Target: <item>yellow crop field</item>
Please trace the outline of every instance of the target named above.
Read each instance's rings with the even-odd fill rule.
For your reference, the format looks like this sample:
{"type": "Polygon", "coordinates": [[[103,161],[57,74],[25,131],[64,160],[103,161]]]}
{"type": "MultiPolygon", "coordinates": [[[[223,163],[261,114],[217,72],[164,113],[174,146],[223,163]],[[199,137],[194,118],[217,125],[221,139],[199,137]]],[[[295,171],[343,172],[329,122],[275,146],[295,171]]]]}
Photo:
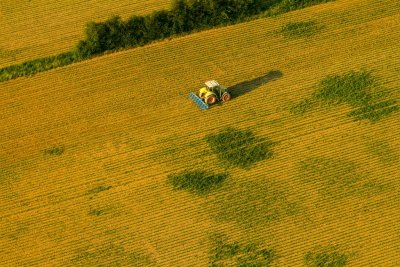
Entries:
{"type": "Polygon", "coordinates": [[[156,10],[169,9],[172,1],[166,0],[136,0],[132,1],[122,0],[109,0],[91,1],[69,0],[57,1],[37,0],[33,1],[27,0],[3,0],[0,4],[0,67],[21,63],[27,60],[47,56],[64,52],[71,49],[79,40],[83,38],[86,23],[90,21],[103,21],[114,15],[120,15],[124,20],[133,15],[146,15],[156,10]]]}
{"type": "MultiPolygon", "coordinates": [[[[400,266],[400,111],[373,123],[367,120],[354,121],[346,115],[354,108],[346,103],[319,106],[301,115],[291,113],[292,107],[313,94],[321,80],[329,76],[361,71],[369,71],[389,99],[400,100],[400,3],[389,0],[339,0],[276,16],[205,31],[107,55],[0,84],[0,266],[314,266],[320,254],[337,257],[336,266],[400,266]],[[206,137],[227,127],[252,130],[255,135],[275,142],[272,157],[258,162],[249,169],[222,166],[206,141],[206,137]],[[181,190],[172,190],[166,177],[184,170],[205,170],[217,173],[230,172],[219,187],[204,196],[181,190]],[[233,100],[203,111],[188,100],[188,93],[200,89],[203,82],[212,79],[232,89],[233,100]],[[253,243],[274,251],[276,256],[270,265],[227,265],[231,259],[241,260],[235,241],[244,246],[253,243]],[[217,261],[210,256],[216,250],[214,236],[224,236],[226,240],[217,261]],[[290,31],[290,23],[304,23],[302,30],[290,31]],[[325,248],[338,251],[334,253],[322,252],[325,248]]],[[[43,30],[44,44],[30,50],[21,59],[63,51],[81,36],[82,30],[69,29],[69,23],[78,23],[73,10],[63,10],[61,16],[67,16],[55,38],[48,41],[50,30],[43,30]],[[64,40],[53,47],[53,42],[64,40]]],[[[99,4],[98,10],[85,10],[79,18],[80,25],[89,18],[103,19],[111,13],[99,4]]],[[[115,1],[115,13],[128,14],[130,8],[115,1]]],[[[31,35],[22,41],[34,42],[35,36],[31,35]]]]}

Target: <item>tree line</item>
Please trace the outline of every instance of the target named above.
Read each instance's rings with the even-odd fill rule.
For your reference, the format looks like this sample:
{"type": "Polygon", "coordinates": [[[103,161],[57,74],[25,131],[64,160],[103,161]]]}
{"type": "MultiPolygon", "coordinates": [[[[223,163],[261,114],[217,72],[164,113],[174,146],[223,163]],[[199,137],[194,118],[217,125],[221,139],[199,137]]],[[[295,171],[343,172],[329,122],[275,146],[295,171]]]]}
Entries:
{"type": "Polygon", "coordinates": [[[86,26],[84,39],[79,41],[75,47],[70,51],[54,56],[32,60],[0,69],[0,82],[23,76],[27,76],[80,61],[105,52],[145,45],[153,41],[214,27],[238,23],[264,13],[267,15],[283,13],[322,2],[328,2],[334,0],[175,0],[170,10],[160,10],[144,16],[133,16],[124,22],[119,16],[113,16],[104,22],[89,22],[86,26]]]}

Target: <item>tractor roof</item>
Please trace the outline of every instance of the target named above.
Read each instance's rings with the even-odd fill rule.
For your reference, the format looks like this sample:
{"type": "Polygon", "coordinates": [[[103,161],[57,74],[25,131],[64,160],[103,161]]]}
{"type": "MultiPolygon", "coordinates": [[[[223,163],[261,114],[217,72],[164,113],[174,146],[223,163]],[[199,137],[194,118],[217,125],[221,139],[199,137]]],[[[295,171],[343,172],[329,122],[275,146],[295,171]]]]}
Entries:
{"type": "Polygon", "coordinates": [[[217,87],[215,86],[220,86],[220,85],[217,81],[213,80],[211,80],[206,82],[205,81],[205,85],[209,87],[210,88],[217,87]]]}

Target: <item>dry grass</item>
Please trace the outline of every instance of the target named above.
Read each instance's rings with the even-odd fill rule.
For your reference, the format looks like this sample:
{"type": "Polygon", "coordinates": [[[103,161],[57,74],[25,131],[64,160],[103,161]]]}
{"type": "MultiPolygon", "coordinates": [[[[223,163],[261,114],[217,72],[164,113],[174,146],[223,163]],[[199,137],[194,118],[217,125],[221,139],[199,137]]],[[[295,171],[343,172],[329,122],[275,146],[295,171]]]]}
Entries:
{"type": "MultiPolygon", "coordinates": [[[[156,266],[208,266],[211,245],[204,241],[209,233],[216,230],[227,233],[234,239],[247,244],[246,238],[256,238],[277,249],[281,266],[303,266],[305,254],[317,245],[346,244],[345,250],[357,253],[348,266],[384,266],[388,259],[400,261],[400,240],[396,226],[400,220],[399,177],[398,155],[400,126],[398,112],[374,124],[353,121],[344,115],[352,111],[345,105],[328,108],[320,107],[302,117],[289,114],[289,107],[313,94],[317,83],[329,75],[364,69],[371,70],[392,95],[390,99],[399,100],[399,59],[393,55],[399,54],[400,7],[397,2],[365,0],[339,1],[269,18],[195,34],[101,57],[44,73],[3,83],[0,92],[0,161],[1,177],[6,177],[7,185],[0,184],[0,236],[14,235],[18,239],[0,238],[1,266],[68,266],[83,251],[89,251],[89,265],[97,261],[104,265],[102,248],[113,241],[127,252],[110,254],[109,262],[130,263],[129,255],[135,251],[149,257],[156,266]],[[263,221],[252,207],[243,202],[231,204],[244,209],[236,218],[233,209],[229,210],[229,220],[219,221],[206,203],[212,204],[216,194],[198,198],[184,192],[172,192],[165,182],[166,176],[188,167],[197,168],[218,173],[222,171],[204,138],[208,133],[215,133],[229,125],[241,129],[252,128],[258,137],[281,143],[274,150],[274,158],[258,162],[250,171],[237,168],[229,169],[231,180],[245,184],[250,181],[256,185],[262,181],[273,184],[276,192],[284,192],[285,198],[277,197],[260,205],[261,209],[285,215],[276,220],[263,221]],[[298,164],[310,157],[327,158],[354,163],[357,167],[352,176],[361,178],[353,185],[370,197],[354,193],[342,198],[323,198],[321,192],[327,184],[321,181],[317,184],[300,180],[298,164]],[[199,89],[203,81],[212,78],[229,87],[261,77],[272,70],[281,72],[280,77],[261,84],[227,103],[203,112],[187,99],[188,92],[199,89]],[[300,38],[288,41],[273,34],[289,22],[310,20],[319,22],[327,27],[308,41],[300,38]],[[62,156],[43,157],[43,150],[62,144],[67,149],[62,156]],[[258,231],[254,231],[240,220],[246,212],[255,218],[258,231]],[[87,191],[98,185],[113,186],[90,200],[87,191]],[[300,212],[287,216],[285,203],[302,203],[300,212]],[[99,216],[89,216],[90,210],[101,210],[108,207],[114,208],[99,216]],[[371,150],[371,143],[380,141],[388,144],[375,151],[371,150]],[[392,151],[392,161],[388,163],[382,155],[387,148],[392,151]],[[162,140],[174,145],[162,158],[159,149],[168,149],[162,140]],[[380,184],[391,186],[389,190],[380,190],[380,184]]],[[[252,200],[249,205],[257,206],[264,193],[254,186],[242,198],[252,200]]],[[[239,196],[239,191],[224,191],[222,186],[220,194],[239,196]]],[[[338,196],[343,187],[332,187],[333,196],[338,196]]]]}

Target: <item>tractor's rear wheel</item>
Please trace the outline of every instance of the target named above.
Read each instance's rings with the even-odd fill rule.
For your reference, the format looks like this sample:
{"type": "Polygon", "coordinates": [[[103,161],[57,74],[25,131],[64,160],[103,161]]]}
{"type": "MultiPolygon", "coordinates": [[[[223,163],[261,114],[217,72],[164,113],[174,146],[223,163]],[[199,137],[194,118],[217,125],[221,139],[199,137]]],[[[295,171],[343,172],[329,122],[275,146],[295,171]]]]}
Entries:
{"type": "Polygon", "coordinates": [[[223,92],[222,99],[224,102],[226,101],[229,101],[231,99],[231,95],[229,93],[225,92],[224,94],[223,92]]]}
{"type": "Polygon", "coordinates": [[[216,98],[215,95],[210,95],[206,97],[205,102],[210,105],[214,104],[216,102],[216,98]]]}

